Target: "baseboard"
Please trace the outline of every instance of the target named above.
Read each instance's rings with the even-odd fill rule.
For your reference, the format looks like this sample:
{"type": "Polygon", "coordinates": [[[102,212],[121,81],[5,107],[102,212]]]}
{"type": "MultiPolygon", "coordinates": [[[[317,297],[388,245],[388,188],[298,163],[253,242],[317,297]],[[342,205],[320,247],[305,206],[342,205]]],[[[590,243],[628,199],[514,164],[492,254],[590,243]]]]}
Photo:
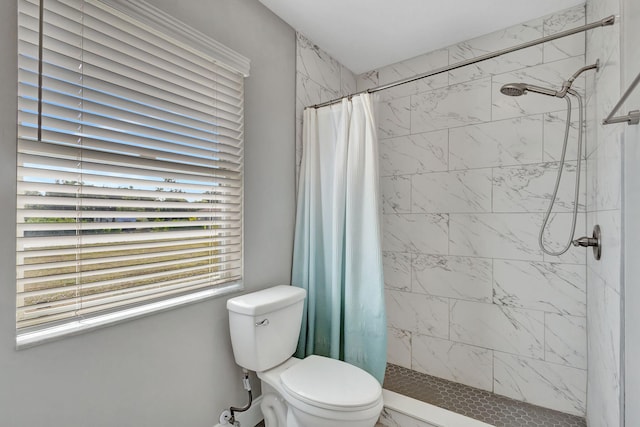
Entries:
{"type": "MultiPolygon", "coordinates": [[[[253,427],[263,420],[263,416],[260,408],[260,404],[262,400],[262,396],[257,397],[259,398],[254,399],[250,408],[246,412],[238,413],[236,417],[237,421],[239,422],[241,427],[253,427]]],[[[213,427],[231,427],[230,424],[225,425],[217,424],[213,427]]]]}

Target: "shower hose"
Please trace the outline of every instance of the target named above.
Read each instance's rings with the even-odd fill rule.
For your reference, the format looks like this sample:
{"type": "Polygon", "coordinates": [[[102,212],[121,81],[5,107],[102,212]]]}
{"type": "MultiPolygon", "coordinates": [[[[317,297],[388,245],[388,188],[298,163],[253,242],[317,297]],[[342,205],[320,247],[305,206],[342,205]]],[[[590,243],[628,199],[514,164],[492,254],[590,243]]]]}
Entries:
{"type": "Polygon", "coordinates": [[[567,103],[567,114],[562,152],[554,189],[549,206],[547,210],[540,230],[538,239],[540,247],[544,253],[553,256],[559,256],[565,253],[570,248],[575,235],[580,187],[581,163],[582,153],[583,117],[583,103],[580,94],[573,89],[569,89],[566,93],[576,97],[579,108],[578,137],[578,150],[573,209],[572,222],[570,234],[568,240],[563,248],[557,252],[546,248],[544,241],[544,235],[554,204],[555,204],[564,167],[571,121],[571,101],[569,96],[564,97],[567,103]]]}

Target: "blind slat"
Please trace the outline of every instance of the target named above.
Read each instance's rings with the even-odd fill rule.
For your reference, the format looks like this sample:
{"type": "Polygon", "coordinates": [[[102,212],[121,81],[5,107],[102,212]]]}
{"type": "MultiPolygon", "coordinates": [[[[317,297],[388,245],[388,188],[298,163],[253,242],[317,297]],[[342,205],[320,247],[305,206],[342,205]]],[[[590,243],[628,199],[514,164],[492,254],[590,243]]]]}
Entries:
{"type": "Polygon", "coordinates": [[[26,327],[39,324],[39,318],[45,316],[53,321],[70,317],[84,315],[123,305],[121,301],[125,299],[126,305],[148,300],[152,298],[165,297],[199,289],[229,282],[241,280],[241,269],[235,269],[216,274],[209,274],[199,278],[187,281],[183,280],[172,281],[162,285],[154,285],[138,289],[134,295],[129,291],[125,290],[99,294],[94,298],[87,297],[79,298],[75,301],[66,300],[56,303],[50,303],[18,308],[17,312],[20,326],[26,327]],[[121,298],[113,297],[119,293],[124,296],[121,298]]]}
{"type": "MultiPolygon", "coordinates": [[[[25,141],[21,139],[19,143],[19,162],[21,154],[40,154],[39,159],[55,158],[47,162],[53,167],[59,164],[63,164],[64,160],[82,161],[92,165],[107,164],[112,167],[123,167],[133,175],[147,176],[153,172],[153,176],[163,175],[165,180],[177,176],[186,176],[190,178],[209,177],[221,178],[231,180],[240,180],[241,172],[215,167],[220,163],[212,160],[209,167],[179,163],[163,159],[153,159],[142,157],[133,149],[131,153],[125,154],[104,152],[92,150],[82,150],[80,155],[81,146],[69,146],[52,142],[25,141]],[[61,162],[56,161],[55,157],[60,158],[61,162]]],[[[36,156],[27,156],[25,160],[35,160],[36,156]]],[[[18,163],[23,166],[28,163],[18,163]]]]}
{"type": "MultiPolygon", "coordinates": [[[[45,76],[43,84],[48,85],[43,91],[43,103],[46,108],[53,108],[57,107],[66,108],[71,112],[86,113],[109,118],[126,116],[129,123],[139,124],[147,129],[154,128],[175,135],[189,135],[205,142],[203,146],[210,147],[211,141],[215,142],[220,132],[220,128],[225,128],[224,124],[220,123],[202,122],[178,115],[152,109],[145,105],[138,104],[122,99],[116,99],[117,104],[108,104],[115,99],[98,92],[92,92],[87,96],[88,89],[81,92],[81,86],[45,76]]],[[[34,78],[34,84],[30,85],[26,84],[21,89],[22,96],[19,108],[26,111],[37,111],[33,104],[37,107],[38,91],[34,78]]],[[[234,123],[224,130],[235,131],[239,128],[241,116],[239,114],[225,113],[228,117],[227,123],[234,123]]],[[[26,74],[24,78],[31,78],[26,74]]]]}
{"type": "MultiPolygon", "coordinates": [[[[109,102],[118,104],[128,103],[146,111],[153,111],[153,115],[167,116],[171,114],[180,118],[173,121],[186,120],[196,120],[201,126],[211,124],[211,113],[222,114],[225,119],[238,121],[242,113],[242,101],[237,101],[233,104],[217,101],[214,108],[210,105],[204,106],[192,103],[190,99],[183,99],[180,105],[166,101],[160,106],[153,102],[159,98],[152,94],[126,89],[119,85],[94,78],[84,73],[80,81],[76,69],[49,62],[43,62],[43,77],[46,89],[69,94],[82,92],[83,98],[105,103],[109,102]]],[[[21,74],[20,78],[27,83],[31,80],[37,88],[38,65],[37,56],[37,46],[20,46],[20,48],[32,48],[35,56],[20,55],[18,61],[19,70],[21,74]]]]}
{"type": "MultiPolygon", "coordinates": [[[[125,237],[127,242],[138,242],[151,240],[155,239],[159,240],[189,239],[201,237],[203,231],[185,230],[177,230],[172,231],[145,232],[135,233],[131,233],[125,236],[114,234],[103,234],[83,235],[81,240],[83,245],[95,245],[99,244],[108,245],[118,245],[125,237]]],[[[77,244],[80,239],[76,236],[54,235],[47,238],[37,237],[18,237],[17,244],[19,250],[42,249],[77,244]]],[[[223,238],[227,237],[232,238],[240,236],[238,229],[227,230],[223,229],[219,229],[214,232],[210,232],[212,236],[223,238]]]]}
{"type": "Polygon", "coordinates": [[[81,286],[83,291],[99,288],[107,288],[111,286],[120,286],[135,287],[137,283],[145,283],[150,279],[158,279],[162,281],[164,277],[180,274],[188,274],[194,271],[200,271],[204,268],[212,270],[226,270],[230,266],[236,264],[241,258],[236,252],[235,256],[221,255],[211,255],[192,258],[186,262],[179,260],[160,262],[151,262],[141,265],[136,265],[128,267],[106,268],[102,270],[92,271],[83,269],[80,281],[77,273],[62,273],[48,276],[46,281],[39,277],[18,279],[18,289],[26,289],[20,295],[21,300],[37,297],[43,298],[50,297],[63,298],[59,294],[64,294],[70,291],[76,291],[77,287],[81,286]],[[74,284],[65,286],[69,281],[74,284]]]}
{"type": "MultiPolygon", "coordinates": [[[[229,209],[236,209],[240,202],[239,196],[240,192],[239,188],[224,187],[225,191],[211,191],[210,187],[196,186],[185,188],[180,185],[173,187],[173,182],[154,183],[153,187],[143,184],[144,185],[122,187],[105,177],[103,185],[92,185],[84,181],[83,193],[86,197],[95,198],[105,198],[110,196],[116,201],[124,198],[157,201],[163,201],[169,198],[175,197],[175,192],[180,190],[184,198],[194,199],[202,203],[207,202],[216,203],[214,210],[229,209]]],[[[70,192],[77,193],[79,183],[69,183],[65,188],[59,183],[51,183],[39,181],[25,181],[20,183],[18,194],[26,196],[50,196],[56,193],[66,194],[70,192]]],[[[25,206],[19,206],[21,210],[25,206]]]]}
{"type": "Polygon", "coordinates": [[[140,243],[131,243],[114,246],[92,246],[79,255],[74,247],[59,247],[40,250],[30,250],[20,253],[20,268],[24,268],[28,265],[49,265],[61,262],[84,260],[92,261],[98,259],[109,260],[123,256],[140,255],[153,256],[176,252],[207,249],[207,250],[227,252],[237,250],[238,239],[223,238],[224,240],[217,238],[201,238],[183,242],[166,242],[148,241],[140,243]]]}
{"type": "MultiPolygon", "coordinates": [[[[44,67],[43,74],[50,76],[58,76],[66,73],[69,82],[77,82],[79,78],[96,82],[103,82],[103,85],[95,84],[96,89],[102,86],[119,87],[121,92],[129,91],[129,95],[135,99],[145,94],[161,100],[173,109],[184,109],[203,112],[196,115],[205,120],[207,114],[215,114],[219,111],[237,112],[242,109],[242,100],[223,95],[215,90],[215,82],[210,83],[212,87],[209,91],[210,99],[203,94],[192,92],[186,93],[176,92],[180,87],[163,80],[161,87],[156,87],[143,80],[143,76],[138,76],[138,80],[123,78],[115,71],[108,69],[101,68],[100,64],[82,63],[82,75],[76,72],[81,62],[80,58],[75,58],[44,48],[44,67]]],[[[29,57],[37,61],[37,45],[23,46],[27,41],[19,41],[19,48],[24,56],[28,57],[23,59],[22,64],[28,63],[29,57]]],[[[136,75],[135,71],[127,70],[128,75],[136,75]]],[[[24,71],[35,71],[36,69],[24,67],[24,71]]],[[[154,78],[158,84],[161,80],[154,78]]]]}
{"type": "Polygon", "coordinates": [[[53,322],[60,322],[242,279],[244,77],[196,49],[150,25],[143,24],[98,0],[48,0],[44,5],[44,32],[40,38],[40,0],[18,0],[18,127],[16,240],[17,258],[17,329],[46,327],[53,322]],[[40,39],[44,56],[39,61],[40,39]]]}
{"type": "MultiPolygon", "coordinates": [[[[84,259],[80,268],[78,266],[78,260],[70,260],[66,261],[58,259],[54,262],[32,263],[20,266],[17,271],[19,279],[31,277],[40,277],[46,275],[51,275],[50,271],[57,268],[62,269],[78,268],[83,271],[92,271],[101,270],[107,268],[105,265],[113,265],[114,263],[133,264],[147,260],[140,261],[134,255],[128,255],[103,257],[92,259],[84,259]]],[[[184,249],[177,249],[165,251],[147,255],[150,261],[170,258],[174,259],[178,257],[197,256],[202,256],[207,253],[213,256],[227,255],[233,253],[236,248],[232,246],[224,248],[214,247],[199,247],[184,249]]],[[[45,258],[40,261],[46,261],[45,258]]]]}

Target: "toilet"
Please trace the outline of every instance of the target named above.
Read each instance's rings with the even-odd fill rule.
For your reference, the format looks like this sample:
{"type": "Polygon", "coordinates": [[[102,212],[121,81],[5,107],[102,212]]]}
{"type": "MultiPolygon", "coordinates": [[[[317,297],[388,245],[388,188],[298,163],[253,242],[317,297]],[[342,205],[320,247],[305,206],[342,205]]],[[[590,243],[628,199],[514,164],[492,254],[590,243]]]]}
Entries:
{"type": "Polygon", "coordinates": [[[255,371],[262,382],[262,400],[261,407],[267,427],[372,427],[376,424],[383,406],[381,386],[373,376],[359,368],[341,361],[314,355],[301,359],[292,357],[296,349],[301,326],[304,301],[306,290],[291,286],[277,286],[230,299],[227,303],[233,352],[237,364],[246,369],[255,371]]]}

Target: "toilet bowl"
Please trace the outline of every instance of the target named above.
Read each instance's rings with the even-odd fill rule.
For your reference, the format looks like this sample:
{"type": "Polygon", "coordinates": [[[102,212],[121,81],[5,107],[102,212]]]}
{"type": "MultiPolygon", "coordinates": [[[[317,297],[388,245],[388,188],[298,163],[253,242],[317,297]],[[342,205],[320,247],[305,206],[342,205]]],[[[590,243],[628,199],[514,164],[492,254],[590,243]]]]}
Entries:
{"type": "MultiPolygon", "coordinates": [[[[358,368],[343,362],[319,356],[310,356],[302,360],[291,358],[281,365],[268,371],[257,373],[263,384],[263,394],[270,393],[281,399],[286,407],[289,420],[278,420],[277,426],[294,426],[323,427],[336,426],[371,427],[375,425],[383,406],[381,389],[377,381],[370,375],[358,368]]],[[[268,407],[273,405],[271,400],[263,401],[262,412],[272,411],[276,416],[283,412],[268,407]]]]}
{"type": "Polygon", "coordinates": [[[381,386],[373,376],[359,368],[341,361],[314,355],[301,359],[291,357],[296,348],[301,322],[302,308],[306,292],[302,289],[289,286],[278,286],[231,299],[226,303],[229,311],[231,338],[236,362],[244,368],[256,371],[262,383],[263,397],[261,407],[265,420],[266,427],[374,427],[383,406],[381,386]]]}

